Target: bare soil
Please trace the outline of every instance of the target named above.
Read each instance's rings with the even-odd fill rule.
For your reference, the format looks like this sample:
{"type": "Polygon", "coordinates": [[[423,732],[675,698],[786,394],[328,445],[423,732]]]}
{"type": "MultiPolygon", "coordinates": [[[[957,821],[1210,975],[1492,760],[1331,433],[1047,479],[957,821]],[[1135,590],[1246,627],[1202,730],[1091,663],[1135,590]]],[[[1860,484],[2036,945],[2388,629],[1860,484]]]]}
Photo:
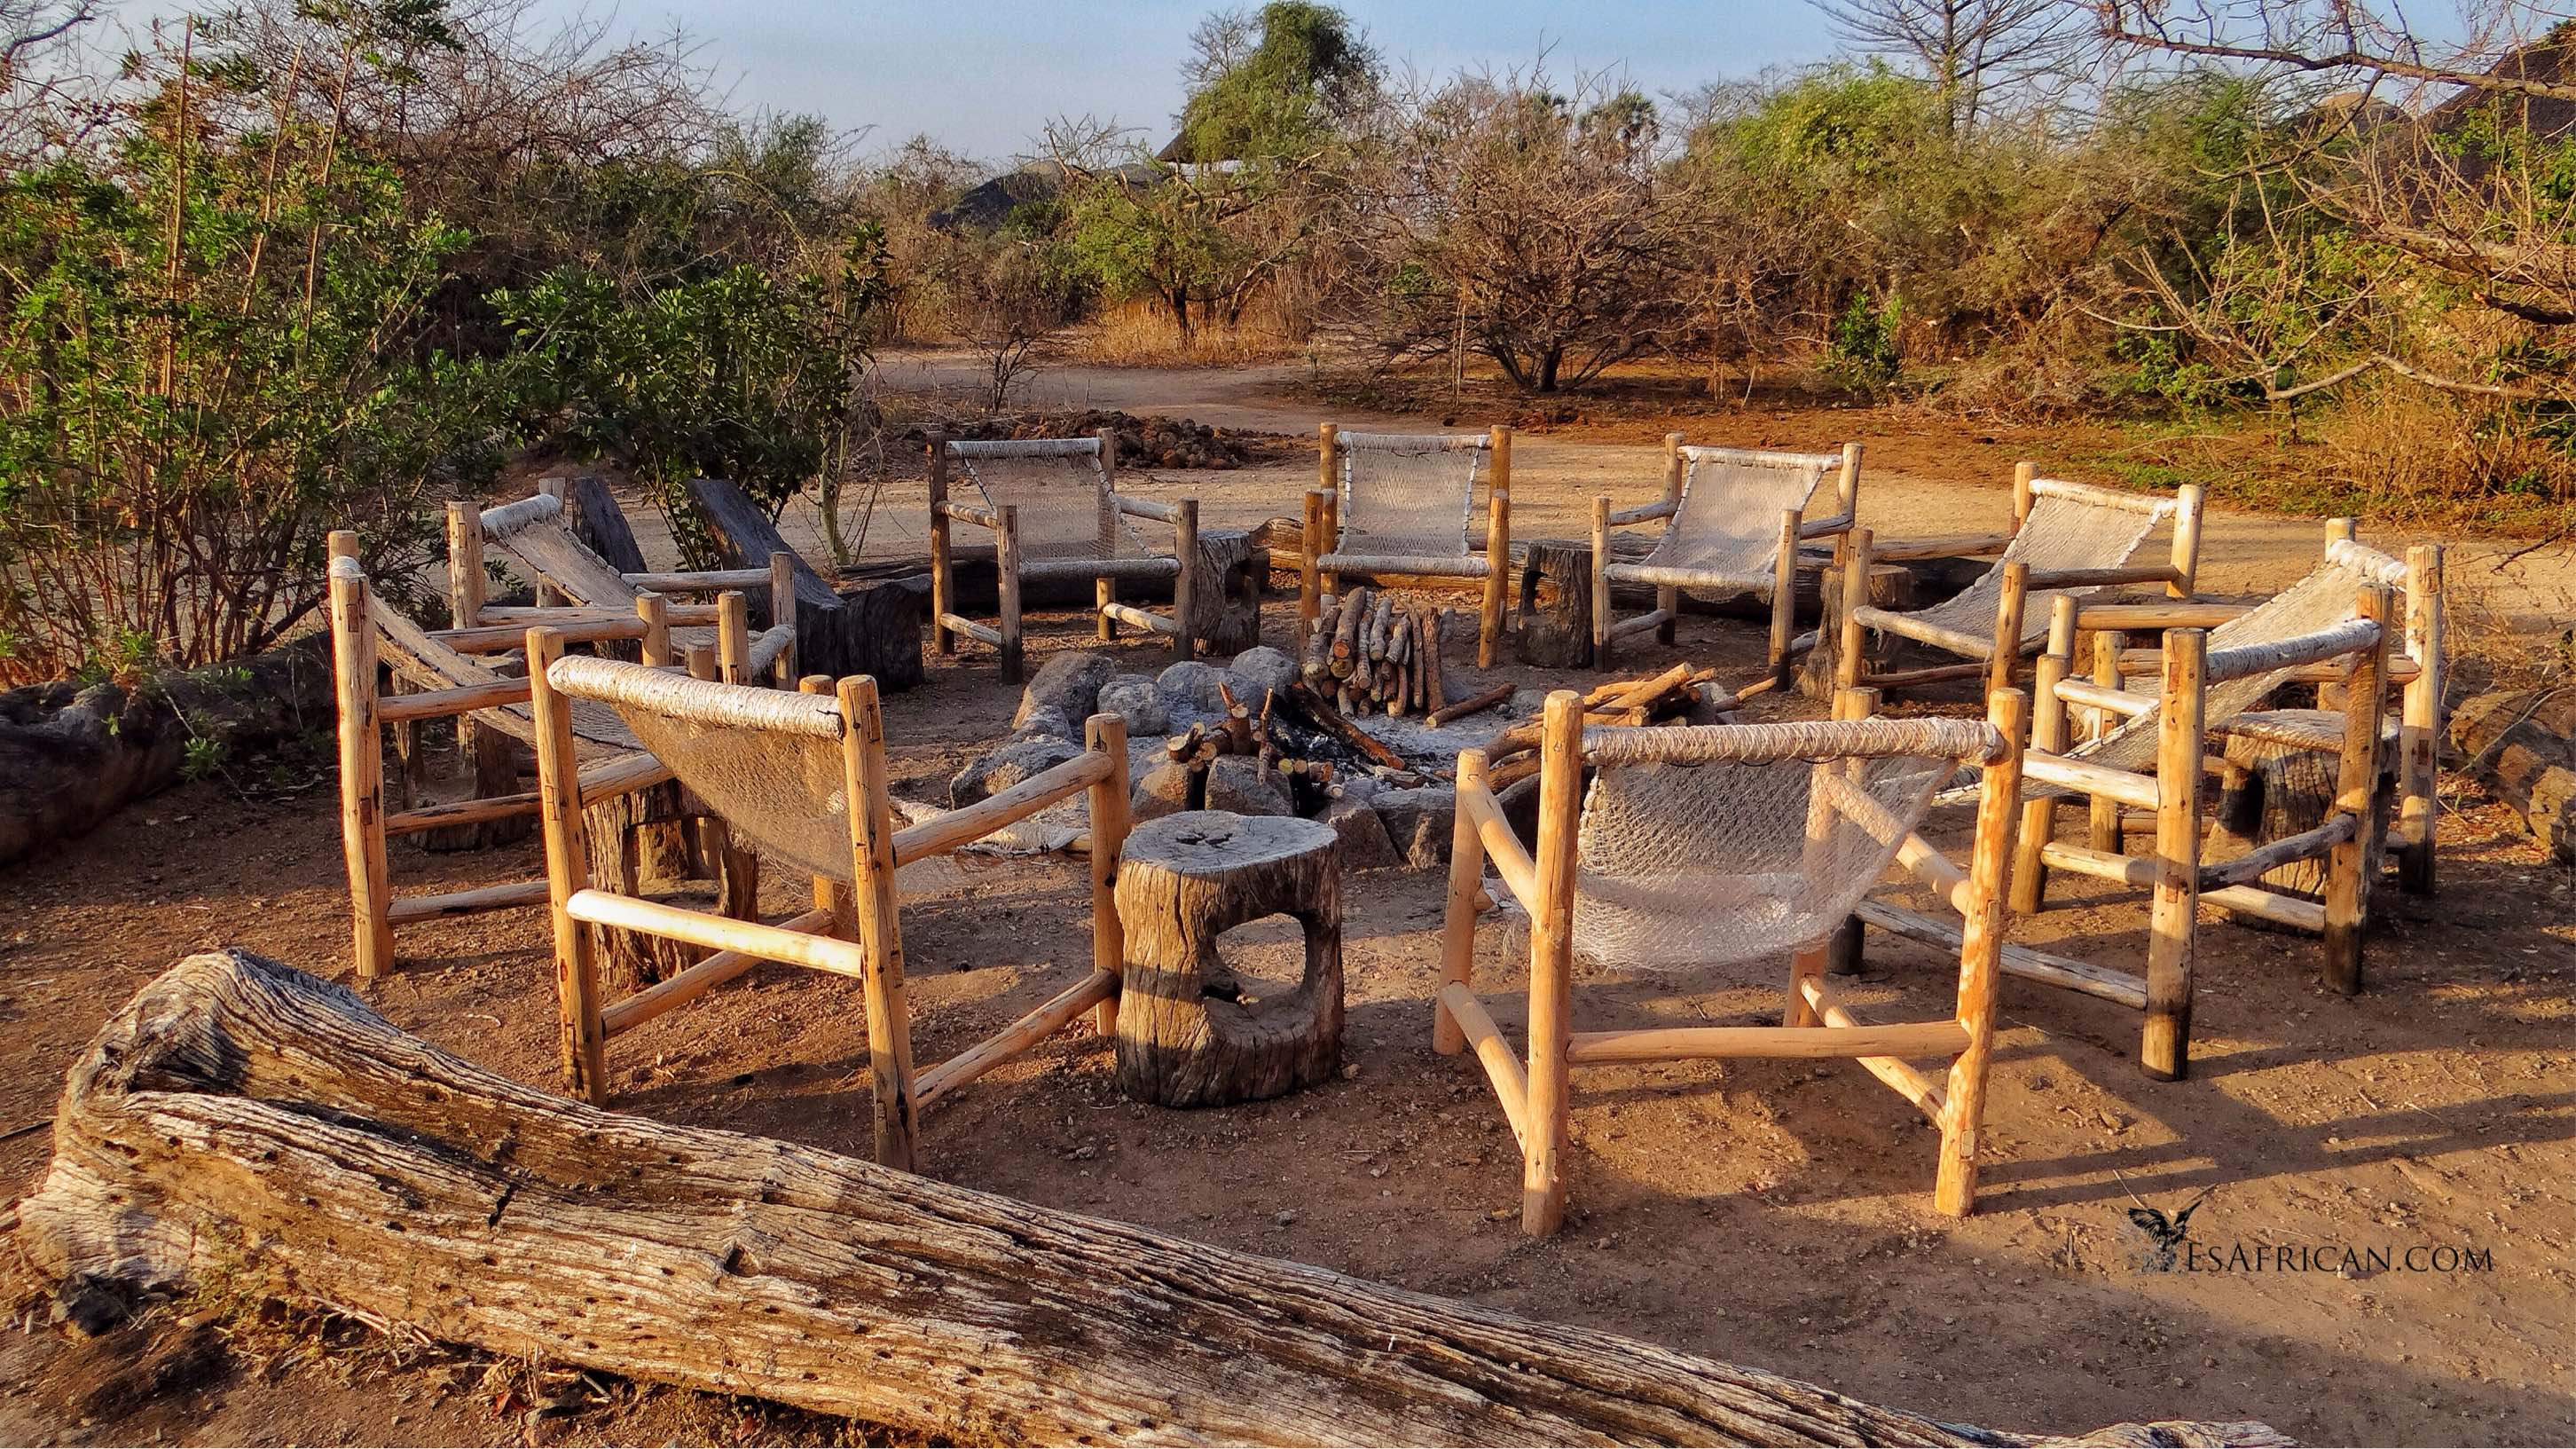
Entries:
{"type": "MultiPolygon", "coordinates": [[[[1098,1039],[1069,1033],[942,1103],[924,1126],[927,1170],[1010,1195],[1746,1362],[1945,1419],[2071,1431],[2129,1418],[2255,1418],[2317,1443],[2563,1443],[2576,1433],[2576,1089],[2576,881],[2467,784],[2448,780],[2439,896],[2381,895],[2364,996],[2322,993],[2314,941],[2205,920],[2192,1078],[2156,1084],[2135,1068],[2136,1014],[2019,982],[2006,990],[1979,1215],[1948,1220],[1928,1206],[1934,1136],[1900,1100],[1850,1064],[1771,1061],[1596,1069],[1577,1075],[1571,1224],[1543,1244],[1519,1234],[1516,1152],[1472,1062],[1428,1049],[1441,876],[1387,869],[1347,881],[1348,1072],[1326,1088],[1244,1108],[1176,1114],[1122,1100],[1098,1039]],[[2200,1251],[2314,1248],[2315,1271],[2149,1272],[2136,1203],[2191,1216],[2200,1251]]],[[[0,1439],[12,1442],[832,1442],[862,1430],[754,1405],[476,1359],[324,1319],[207,1313],[219,1300],[109,1340],[75,1344],[32,1315],[0,1340],[0,1439]]],[[[345,980],[350,947],[326,756],[287,794],[203,781],[150,801],[0,881],[0,1132],[45,1119],[68,1063],[133,990],[187,951],[230,942],[345,980]]],[[[856,988],[783,968],[764,970],[614,1044],[619,1109],[865,1154],[870,1146],[856,988]]],[[[919,1060],[936,1061],[1064,986],[1088,965],[1086,874],[1079,860],[954,858],[908,868],[902,886],[919,1060]]],[[[554,1010],[543,920],[526,911],[405,928],[403,972],[371,993],[395,1023],[519,1079],[553,1081],[554,1010]]],[[[1730,442],[1824,444],[1859,435],[1873,448],[1864,516],[1891,532],[1960,531],[1997,519],[2014,439],[1836,409],[1703,420],[1693,431],[1730,442]]],[[[1017,696],[971,653],[887,704],[904,795],[939,799],[947,776],[1005,730],[1017,696]]],[[[1094,370],[1064,402],[1303,432],[1317,414],[1272,376],[1094,370]]],[[[1539,438],[1523,445],[1515,504],[1524,532],[1572,534],[1596,487],[1640,499],[1653,489],[1650,442],[1539,438]]],[[[1579,988],[1586,1025],[1771,1020],[1786,972],[1598,977],[1579,988]]],[[[2135,970],[2143,962],[2143,906],[2080,884],[2015,939],[2135,970]]],[[[2213,590],[2277,587],[2314,557],[2317,524],[2225,514],[2210,527],[2213,590]]],[[[1876,937],[1855,994],[1884,1013],[1945,1011],[1949,967],[1935,952],[1876,937]]],[[[1200,495],[1214,525],[1293,512],[1296,467],[1154,477],[1146,487],[1200,495]]],[[[1755,625],[1688,616],[1677,648],[1636,647],[1621,671],[1689,659],[1750,679],[1759,659],[1755,625]]],[[[538,873],[527,847],[482,854],[395,853],[401,888],[465,887],[538,873]]],[[[1521,963],[1488,931],[1479,976],[1507,1032],[1518,1033],[1521,963]]],[[[1239,932],[1242,973],[1286,983],[1297,969],[1287,928],[1239,932]]],[[[2496,577],[2499,612],[2564,616],[2527,571],[2496,577]]],[[[905,553],[920,508],[892,489],[869,552],[905,553]]],[[[0,1175],[29,1182],[49,1151],[42,1130],[0,1140],[0,1175]]],[[[1088,629],[1065,617],[1038,624],[1032,651],[1089,647],[1088,629]]],[[[1159,647],[1122,644],[1128,668],[1159,668],[1159,647]]],[[[1292,611],[1272,604],[1270,642],[1285,644],[1292,611]]]]}

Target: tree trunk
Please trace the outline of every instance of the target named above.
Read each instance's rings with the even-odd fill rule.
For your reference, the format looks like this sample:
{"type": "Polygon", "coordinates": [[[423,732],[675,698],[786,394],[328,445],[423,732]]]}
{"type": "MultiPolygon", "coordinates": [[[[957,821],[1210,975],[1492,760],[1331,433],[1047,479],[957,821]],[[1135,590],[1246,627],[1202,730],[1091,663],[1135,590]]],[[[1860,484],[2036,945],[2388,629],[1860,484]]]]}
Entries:
{"type": "MultiPolygon", "coordinates": [[[[797,635],[796,654],[799,673],[835,676],[871,674],[885,692],[908,689],[923,682],[922,637],[927,602],[923,593],[896,582],[861,587],[844,596],[832,588],[787,546],[773,519],[730,481],[701,479],[689,483],[689,494],[709,532],[724,553],[727,568],[766,567],[773,552],[788,552],[794,559],[797,635]]],[[[753,593],[764,626],[769,615],[765,589],[753,593]]]]}
{"type": "MultiPolygon", "coordinates": [[[[60,1103],[48,1177],[19,1210],[21,1248],[100,1324],[141,1293],[223,1282],[413,1325],[436,1338],[794,1405],[973,1442],[2027,1444],[2037,1439],[1951,1425],[1597,1330],[1562,1327],[965,1189],[786,1143],[608,1113],[499,1077],[400,1033],[348,990],[235,949],[188,958],[143,989],[74,1068],[60,1103]]],[[[2263,1425],[2201,1424],[2107,1429],[2091,1443],[2283,1443],[2263,1425]]]]}
{"type": "Polygon", "coordinates": [[[1520,625],[1513,642],[1515,657],[1523,664],[1552,669],[1589,668],[1593,663],[1592,548],[1585,542],[1534,539],[1528,542],[1520,564],[1520,625]]]}

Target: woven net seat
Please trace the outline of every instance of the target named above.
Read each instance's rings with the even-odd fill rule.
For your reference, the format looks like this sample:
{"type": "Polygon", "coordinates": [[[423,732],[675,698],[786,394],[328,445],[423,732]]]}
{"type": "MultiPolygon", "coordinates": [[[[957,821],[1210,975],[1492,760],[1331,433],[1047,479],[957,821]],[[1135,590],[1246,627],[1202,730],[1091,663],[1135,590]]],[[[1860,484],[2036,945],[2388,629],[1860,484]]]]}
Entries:
{"type": "MultiPolygon", "coordinates": [[[[417,690],[441,690],[499,683],[507,677],[483,663],[448,646],[392,608],[372,599],[368,614],[388,663],[417,690]]],[[[643,746],[612,710],[597,704],[577,702],[572,713],[574,736],[585,755],[632,752],[643,746]]],[[[535,728],[530,705],[518,703],[473,711],[470,717],[526,744],[535,742],[535,728]]],[[[339,559],[332,563],[333,573],[362,578],[356,559],[339,559]]]]}
{"type": "Polygon", "coordinates": [[[946,450],[987,507],[1011,506],[1017,510],[1018,545],[1023,559],[1039,561],[1166,561],[1176,573],[1180,561],[1150,546],[1117,505],[1114,486],[1101,461],[1101,441],[1096,438],[949,442],[946,450]]]}
{"type": "MultiPolygon", "coordinates": [[[[486,544],[506,555],[534,578],[559,590],[580,606],[623,612],[634,609],[640,592],[617,567],[575,535],[564,515],[562,499],[550,493],[541,493],[482,512],[481,523],[486,544]]],[[[772,629],[754,637],[748,673],[763,672],[793,636],[772,629]]],[[[717,645],[720,634],[710,626],[672,627],[668,636],[676,649],[717,645]]]]}
{"type": "MultiPolygon", "coordinates": [[[[2331,548],[2326,559],[2297,583],[2247,612],[2210,630],[2206,644],[2214,660],[2232,651],[2276,647],[2356,618],[2358,591],[2381,578],[2379,571],[2345,545],[2342,552],[2331,548]]],[[[2204,718],[2211,729],[2254,728],[2259,715],[2249,715],[2288,680],[2295,667],[2285,665],[2215,682],[2205,688],[2204,718]]],[[[2098,738],[2066,751],[2071,758],[2133,772],[2150,768],[2156,759],[2159,710],[2132,717],[2098,738]]],[[[2339,724],[2324,748],[2341,748],[2339,724]]],[[[2306,711],[2312,728],[2327,712],[2306,711]]]]}
{"type": "Polygon", "coordinates": [[[547,680],[572,703],[577,720],[585,707],[607,713],[716,814],[764,855],[804,873],[847,882],[854,878],[841,713],[834,697],[696,680],[664,670],[590,657],[566,656],[549,667],[547,680]]]}
{"type": "Polygon", "coordinates": [[[1339,530],[1334,549],[1319,562],[1327,568],[1341,560],[1368,560],[1385,572],[1411,572],[1480,577],[1499,564],[1475,554],[1470,543],[1476,488],[1481,462],[1491,442],[1486,435],[1412,435],[1340,431],[1335,440],[1339,458],[1339,530]]]}
{"type": "Polygon", "coordinates": [[[1579,815],[1573,932],[1577,957],[1599,967],[1665,971],[1770,959],[1809,949],[1832,934],[1884,872],[1941,785],[1963,763],[1982,764],[2004,747],[1997,731],[1981,721],[1923,719],[1586,730],[1586,759],[1597,767],[1579,815]]]}
{"type": "Polygon", "coordinates": [[[1651,553],[1637,563],[1605,563],[1600,571],[1613,581],[1660,586],[1742,589],[1768,599],[1774,588],[1783,512],[1806,510],[1827,469],[1840,461],[1834,456],[1688,446],[1677,449],[1685,464],[1679,503],[1651,553]]]}
{"type": "MultiPolygon", "coordinates": [[[[2030,513],[1995,565],[1954,598],[1902,616],[1944,629],[1990,639],[1994,632],[2006,565],[2022,563],[2034,574],[2065,570],[2104,569],[2123,567],[2159,524],[2173,517],[2178,507],[2171,499],[2148,509],[2116,508],[2078,498],[2043,493],[2032,498],[2030,513]]],[[[2101,591],[2099,587],[2033,589],[2024,605],[2021,646],[2045,637],[2054,599],[2061,595],[2081,598],[2101,591]]]]}

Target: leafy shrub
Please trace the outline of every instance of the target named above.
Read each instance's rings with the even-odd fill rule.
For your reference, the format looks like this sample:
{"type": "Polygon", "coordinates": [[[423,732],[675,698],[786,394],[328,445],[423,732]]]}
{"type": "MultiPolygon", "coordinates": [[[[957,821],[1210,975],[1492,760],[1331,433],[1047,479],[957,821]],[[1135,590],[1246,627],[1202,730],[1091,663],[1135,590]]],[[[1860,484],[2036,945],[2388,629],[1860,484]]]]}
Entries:
{"type": "Polygon", "coordinates": [[[444,224],[407,218],[398,178],[320,124],[244,106],[252,121],[228,130],[223,102],[273,82],[249,65],[206,55],[190,74],[113,118],[107,144],[20,169],[0,184],[0,677],[22,679],[200,664],[263,649],[322,602],[326,533],[357,527],[376,567],[397,570],[421,557],[432,497],[453,492],[497,461],[491,377],[415,346],[426,302],[463,237],[444,224]]]}

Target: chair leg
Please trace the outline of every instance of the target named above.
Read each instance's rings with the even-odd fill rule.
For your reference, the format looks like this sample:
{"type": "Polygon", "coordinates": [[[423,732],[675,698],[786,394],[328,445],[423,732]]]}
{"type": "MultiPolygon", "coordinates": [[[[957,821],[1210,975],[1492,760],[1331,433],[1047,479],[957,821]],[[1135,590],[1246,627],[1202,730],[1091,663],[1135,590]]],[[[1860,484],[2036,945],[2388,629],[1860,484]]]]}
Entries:
{"type": "Polygon", "coordinates": [[[1995,1004],[2004,934],[2004,910],[2016,797],[2019,793],[2027,702],[2018,692],[2003,691],[1989,702],[1989,718],[2011,743],[2006,758],[1985,767],[1969,877],[1969,898],[1963,913],[1960,971],[1955,1017],[1968,1039],[1950,1068],[1938,1117],[1943,1140],[1935,1187],[1935,1209],[1953,1215],[1966,1216],[1974,1207],[1984,1095],[1993,1042],[1995,1004]]]}
{"type": "Polygon", "coordinates": [[[1795,953],[1792,957],[1787,1001],[1781,1022],[1786,1028],[1821,1026],[1821,1020],[1807,999],[1804,988],[1808,982],[1821,980],[1829,962],[1829,946],[1820,946],[1814,949],[1795,953]]]}
{"type": "MultiPolygon", "coordinates": [[[[1471,814],[1463,808],[1453,811],[1453,845],[1441,937],[1442,985],[1472,986],[1477,911],[1475,898],[1480,889],[1484,854],[1481,835],[1471,814]]],[[[1434,997],[1432,1045],[1436,1053],[1454,1056],[1465,1047],[1465,1034],[1446,1006],[1434,997]]],[[[1456,785],[1461,791],[1488,787],[1487,756],[1480,748],[1460,752],[1456,785]]]]}
{"type": "Polygon", "coordinates": [[[1592,667],[1605,671],[1612,666],[1614,655],[1614,623],[1609,582],[1606,573],[1610,557],[1609,498],[1605,495],[1595,496],[1592,509],[1589,587],[1592,667]]]}

